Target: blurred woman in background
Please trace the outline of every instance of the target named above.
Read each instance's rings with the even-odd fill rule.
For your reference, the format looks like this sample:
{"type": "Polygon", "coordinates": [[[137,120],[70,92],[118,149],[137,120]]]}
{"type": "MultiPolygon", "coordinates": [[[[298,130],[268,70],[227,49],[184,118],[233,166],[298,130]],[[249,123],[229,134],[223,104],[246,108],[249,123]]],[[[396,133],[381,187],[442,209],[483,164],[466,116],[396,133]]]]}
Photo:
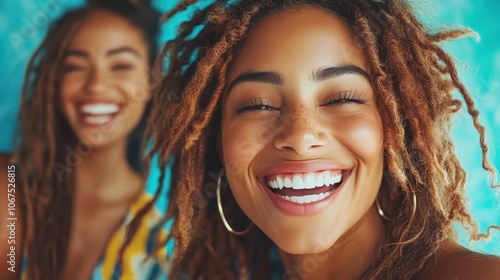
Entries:
{"type": "MultiPolygon", "coordinates": [[[[156,225],[162,215],[153,208],[150,195],[144,192],[141,136],[149,106],[152,86],[151,69],[157,49],[159,13],[148,3],[135,3],[128,1],[90,1],[86,6],[67,13],[51,25],[45,38],[29,63],[23,88],[20,117],[21,125],[20,145],[15,160],[17,171],[17,197],[22,210],[19,219],[23,231],[18,230],[16,249],[23,258],[21,275],[26,279],[155,279],[165,277],[165,250],[153,251],[154,237],[160,230],[156,225]],[[139,212],[145,205],[148,210],[139,212]]],[[[9,272],[1,271],[2,279],[14,276],[9,272]]]]}

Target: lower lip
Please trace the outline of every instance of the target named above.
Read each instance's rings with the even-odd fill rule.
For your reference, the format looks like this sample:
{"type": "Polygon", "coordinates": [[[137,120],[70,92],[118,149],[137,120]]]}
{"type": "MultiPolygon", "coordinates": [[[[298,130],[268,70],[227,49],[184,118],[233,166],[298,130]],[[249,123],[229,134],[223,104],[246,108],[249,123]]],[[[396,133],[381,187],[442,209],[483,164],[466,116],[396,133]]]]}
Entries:
{"type": "Polygon", "coordinates": [[[336,198],[341,190],[342,190],[348,179],[349,175],[346,175],[341,185],[334,190],[330,195],[322,200],[314,202],[301,204],[289,201],[281,197],[270,190],[263,182],[259,180],[266,193],[274,205],[281,211],[286,215],[297,216],[305,216],[314,215],[320,213],[326,209],[336,198]]]}

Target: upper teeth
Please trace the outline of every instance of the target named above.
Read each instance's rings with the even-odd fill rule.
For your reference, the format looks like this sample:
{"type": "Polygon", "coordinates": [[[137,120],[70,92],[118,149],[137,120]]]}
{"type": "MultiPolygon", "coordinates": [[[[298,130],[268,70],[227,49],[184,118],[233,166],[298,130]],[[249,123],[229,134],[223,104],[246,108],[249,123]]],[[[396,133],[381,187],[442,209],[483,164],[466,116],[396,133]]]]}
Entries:
{"type": "Polygon", "coordinates": [[[313,173],[299,174],[293,175],[291,174],[274,176],[276,177],[273,179],[267,179],[266,182],[269,187],[275,189],[291,188],[296,189],[312,189],[318,187],[329,186],[338,183],[342,180],[342,173],[325,172],[320,173],[313,173]]]}
{"type": "Polygon", "coordinates": [[[90,114],[99,115],[108,114],[112,114],[118,112],[119,108],[118,104],[112,103],[96,103],[92,104],[86,104],[82,106],[81,105],[81,110],[83,113],[90,114]]]}

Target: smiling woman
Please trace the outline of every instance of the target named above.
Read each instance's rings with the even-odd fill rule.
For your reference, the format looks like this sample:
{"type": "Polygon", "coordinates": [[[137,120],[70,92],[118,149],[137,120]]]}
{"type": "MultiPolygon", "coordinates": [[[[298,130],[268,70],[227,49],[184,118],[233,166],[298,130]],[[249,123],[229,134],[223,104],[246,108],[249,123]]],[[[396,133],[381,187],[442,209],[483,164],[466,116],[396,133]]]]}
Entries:
{"type": "MultiPolygon", "coordinates": [[[[50,26],[47,35],[28,65],[21,101],[20,118],[21,138],[15,161],[18,179],[17,189],[20,212],[18,219],[22,229],[17,228],[16,253],[18,257],[17,269],[22,279],[133,279],[154,279],[166,277],[165,249],[153,252],[154,233],[165,234],[157,227],[162,215],[151,202],[152,197],[144,191],[141,136],[149,110],[151,86],[150,69],[156,54],[160,14],[149,4],[120,0],[90,1],[87,5],[65,14],[50,26]],[[138,211],[145,205],[148,211],[138,211]]],[[[14,273],[1,271],[1,279],[18,279],[14,273]]],[[[2,245],[2,257],[6,254],[2,245]]]]}
{"type": "MultiPolygon", "coordinates": [[[[233,194],[242,210],[286,254],[300,254],[321,253],[336,244],[350,251],[352,247],[341,245],[356,242],[364,248],[372,250],[372,243],[381,231],[373,202],[381,183],[383,168],[383,137],[382,122],[376,106],[375,95],[370,83],[367,61],[343,22],[328,11],[310,7],[300,7],[264,17],[246,38],[227,72],[227,80],[232,87],[222,97],[221,145],[222,159],[233,194]],[[262,71],[260,75],[274,75],[273,82],[243,79],[249,71],[262,71]],[[269,130],[271,121],[276,126],[263,137],[259,132],[269,130]]],[[[344,257],[336,263],[341,266],[355,261],[344,257]]],[[[368,252],[359,252],[358,261],[364,256],[371,258],[368,252]]]]}
{"type": "Polygon", "coordinates": [[[139,123],[144,113],[145,107],[150,98],[148,80],[149,61],[148,47],[141,32],[124,18],[104,10],[97,10],[86,17],[85,21],[76,33],[64,54],[62,66],[62,77],[60,85],[60,99],[62,111],[77,138],[87,145],[93,145],[94,149],[101,146],[116,145],[127,145],[126,138],[139,123]],[[103,126],[106,131],[103,134],[103,126]]]}
{"type": "MultiPolygon", "coordinates": [[[[488,160],[483,127],[479,124],[477,112],[470,96],[458,79],[453,60],[439,47],[439,42],[467,34],[467,29],[432,34],[418,21],[407,3],[395,0],[381,1],[246,1],[240,1],[219,1],[202,9],[180,27],[178,37],[167,43],[163,51],[167,71],[160,90],[156,91],[149,134],[155,140],[151,156],[158,152],[164,165],[172,157],[176,160],[169,212],[174,221],[170,238],[176,240],[176,261],[172,277],[187,273],[192,279],[268,279],[283,266],[280,279],[463,279],[492,279],[500,273],[500,258],[470,252],[457,244],[453,225],[457,220],[467,226],[476,240],[480,238],[476,225],[465,206],[465,173],[457,159],[449,133],[452,116],[463,104],[452,95],[455,87],[464,99],[481,137],[484,170],[496,175],[488,160]],[[200,194],[218,199],[199,204],[200,194]],[[273,251],[277,247],[280,260],[274,260],[273,251]]],[[[167,15],[167,19],[189,8],[196,1],[183,1],[167,15]]]]}

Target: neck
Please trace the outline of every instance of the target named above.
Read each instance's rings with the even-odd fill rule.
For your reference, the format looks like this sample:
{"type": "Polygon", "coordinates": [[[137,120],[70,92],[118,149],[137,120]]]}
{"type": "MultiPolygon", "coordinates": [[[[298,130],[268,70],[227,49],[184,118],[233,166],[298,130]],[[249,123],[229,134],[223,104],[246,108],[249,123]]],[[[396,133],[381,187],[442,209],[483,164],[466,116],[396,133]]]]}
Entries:
{"type": "Polygon", "coordinates": [[[331,248],[324,252],[313,254],[292,255],[280,250],[280,255],[284,265],[287,275],[292,275],[301,279],[359,279],[370,267],[375,256],[375,251],[383,231],[383,226],[376,212],[375,207],[371,207],[361,220],[356,224],[347,232],[340,237],[331,248]]]}
{"type": "Polygon", "coordinates": [[[92,200],[104,201],[105,202],[117,201],[137,193],[142,186],[140,176],[133,169],[128,162],[126,153],[127,141],[122,141],[103,147],[95,147],[89,152],[81,156],[79,163],[77,160],[76,173],[76,196],[80,198],[88,198],[92,200]]]}

